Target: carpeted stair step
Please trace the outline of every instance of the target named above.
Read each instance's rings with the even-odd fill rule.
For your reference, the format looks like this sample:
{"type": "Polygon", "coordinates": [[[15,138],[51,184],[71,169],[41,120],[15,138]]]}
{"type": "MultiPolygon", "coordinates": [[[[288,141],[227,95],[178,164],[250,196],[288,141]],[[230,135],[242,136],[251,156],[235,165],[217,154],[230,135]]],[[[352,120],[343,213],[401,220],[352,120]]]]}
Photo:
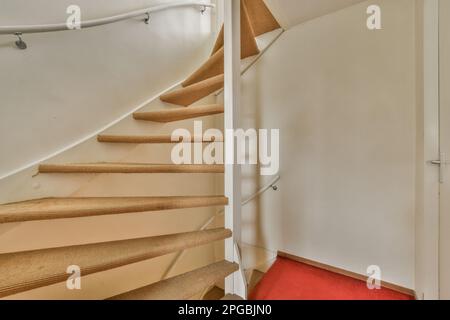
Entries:
{"type": "Polygon", "coordinates": [[[224,84],[224,74],[219,75],[215,76],[186,87],[178,89],[162,95],[160,96],[161,101],[168,103],[187,107],[200,100],[223,88],[224,84]]]}
{"type": "MultiPolygon", "coordinates": [[[[205,63],[187,79],[182,84],[183,88],[220,74],[224,73],[224,33],[222,29],[215,44],[213,53],[209,60],[205,63]]],[[[241,1],[241,57],[242,59],[259,54],[259,50],[246,8],[241,1]]]]}
{"type": "Polygon", "coordinates": [[[263,0],[241,0],[247,12],[252,29],[256,37],[274,30],[281,28],[280,24],[277,21],[268,8],[263,0]]]}
{"type": "Polygon", "coordinates": [[[209,289],[204,295],[202,298],[202,300],[209,301],[217,301],[222,299],[225,295],[225,291],[221,288],[219,288],[219,287],[215,285],[211,288],[207,288],[209,289]]]}
{"type": "Polygon", "coordinates": [[[79,266],[83,276],[116,268],[187,249],[226,239],[232,236],[231,231],[226,229],[216,229],[212,230],[135,239],[64,247],[21,252],[0,254],[0,297],[2,297],[37,288],[68,280],[67,267],[73,265],[79,266]]]}
{"type": "MultiPolygon", "coordinates": [[[[241,2],[241,58],[244,59],[251,56],[255,55],[259,53],[259,49],[257,43],[255,39],[258,35],[256,35],[253,29],[251,19],[247,7],[244,2],[241,2]]],[[[218,51],[224,46],[224,29],[223,24],[216,41],[211,55],[213,55],[218,51]]]]}
{"type": "Polygon", "coordinates": [[[134,114],[134,119],[138,120],[158,122],[165,123],[183,120],[201,117],[215,115],[224,113],[224,105],[214,104],[212,105],[198,106],[194,106],[187,108],[177,108],[173,109],[161,110],[146,112],[139,112],[134,114]]]}
{"type": "Polygon", "coordinates": [[[243,300],[240,296],[228,294],[229,295],[227,295],[220,300],[237,301],[241,301],[243,300]]]}
{"type": "Polygon", "coordinates": [[[157,211],[188,208],[196,208],[214,206],[223,206],[228,204],[228,198],[221,196],[204,196],[200,197],[128,197],[82,198],[49,198],[6,204],[0,205],[0,223],[5,223],[72,218],[131,213],[157,211]]]}
{"type": "Polygon", "coordinates": [[[230,275],[239,270],[239,265],[225,261],[222,261],[175,277],[155,283],[149,286],[145,287],[123,294],[111,298],[111,300],[187,300],[230,275]]]}
{"type": "Polygon", "coordinates": [[[219,33],[213,48],[211,55],[212,56],[217,52],[224,47],[224,27],[223,24],[219,33]]]}
{"type": "Polygon", "coordinates": [[[251,293],[255,288],[258,284],[263,278],[265,274],[265,273],[260,271],[256,269],[255,269],[251,271],[250,275],[250,279],[248,282],[248,292],[251,293]]]}
{"type": "Polygon", "coordinates": [[[183,87],[187,87],[189,86],[224,73],[224,48],[222,47],[215,53],[198,69],[189,77],[182,84],[183,87]]]}

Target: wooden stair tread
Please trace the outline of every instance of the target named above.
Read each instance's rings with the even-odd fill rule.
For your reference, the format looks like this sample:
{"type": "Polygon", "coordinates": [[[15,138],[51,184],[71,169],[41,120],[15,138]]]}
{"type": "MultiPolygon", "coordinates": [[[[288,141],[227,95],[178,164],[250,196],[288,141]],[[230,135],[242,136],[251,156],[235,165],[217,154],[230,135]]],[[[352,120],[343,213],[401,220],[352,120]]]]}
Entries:
{"type": "Polygon", "coordinates": [[[280,24],[277,21],[268,8],[263,0],[242,0],[249,18],[250,23],[253,31],[256,37],[274,30],[281,28],[280,24]]]}
{"type": "Polygon", "coordinates": [[[109,300],[186,300],[192,297],[233,273],[239,270],[239,265],[225,261],[222,261],[172,278],[158,282],[149,286],[145,287],[123,294],[114,297],[109,300]]]}
{"type": "Polygon", "coordinates": [[[248,287],[248,292],[251,293],[263,278],[265,274],[265,273],[262,272],[256,269],[253,269],[251,273],[249,282],[248,287]]]}
{"type": "Polygon", "coordinates": [[[137,120],[151,121],[164,123],[194,118],[212,115],[220,114],[224,114],[224,109],[223,105],[215,104],[214,105],[198,106],[192,106],[188,108],[179,108],[146,112],[140,112],[134,114],[134,118],[137,120]]]}
{"type": "Polygon", "coordinates": [[[211,55],[212,56],[223,47],[224,47],[224,27],[222,23],[222,26],[217,38],[214,45],[211,55]]]}
{"type": "Polygon", "coordinates": [[[161,101],[172,104],[183,106],[189,106],[198,101],[223,88],[224,84],[224,74],[219,74],[219,75],[209,78],[189,86],[172,91],[160,96],[161,101]]]}
{"type": "MultiPolygon", "coordinates": [[[[262,0],[245,0],[241,3],[243,3],[245,9],[245,13],[248,17],[254,36],[257,37],[261,35],[272,31],[281,28],[280,24],[277,21],[265,4],[262,0]]],[[[212,51],[211,56],[215,54],[220,48],[224,46],[224,30],[223,26],[222,26],[212,51]]]]}
{"type": "MultiPolygon", "coordinates": [[[[274,30],[282,28],[266,5],[263,0],[241,0],[241,57],[242,59],[259,54],[260,52],[256,41],[256,37],[274,30]]],[[[183,87],[187,88],[216,76],[223,74],[224,70],[224,27],[222,26],[210,57],[206,62],[182,83],[183,87]]],[[[183,105],[188,105],[194,102],[185,101],[182,103],[174,101],[173,92],[161,96],[161,101],[183,105]]],[[[182,96],[192,96],[192,93],[185,91],[182,96]]],[[[176,90],[176,95],[180,94],[180,90],[176,90]]]]}
{"type": "Polygon", "coordinates": [[[147,164],[129,163],[131,164],[123,163],[93,163],[91,164],[43,164],[39,166],[39,173],[113,173],[117,174],[160,173],[224,173],[224,165],[186,165],[164,164],[147,164]]]}
{"type": "MultiPolygon", "coordinates": [[[[211,57],[198,69],[182,83],[182,87],[186,87],[220,74],[223,74],[224,70],[224,33],[222,29],[216,42],[211,57]]],[[[256,55],[260,53],[251,24],[251,22],[245,5],[241,1],[241,59],[256,55]]]]}
{"type": "MultiPolygon", "coordinates": [[[[99,142],[106,143],[119,143],[142,144],[168,144],[184,142],[189,142],[180,140],[176,141],[172,141],[172,135],[143,136],[139,136],[117,135],[99,135],[97,139],[99,142]]],[[[193,136],[190,142],[204,143],[223,142],[223,139],[206,139],[203,137],[197,137],[193,136]]]]}
{"type": "Polygon", "coordinates": [[[116,268],[202,245],[229,238],[232,234],[230,230],[222,229],[214,229],[205,231],[185,233],[111,242],[29,251],[23,252],[0,254],[0,297],[2,297],[37,288],[65,281],[68,279],[67,268],[72,265],[80,266],[82,276],[116,268]]]}
{"type": "Polygon", "coordinates": [[[220,288],[215,285],[216,286],[214,286],[206,292],[206,293],[202,298],[202,300],[209,301],[217,301],[222,299],[225,295],[225,291],[221,288],[220,288]]]}
{"type": "Polygon", "coordinates": [[[222,300],[227,301],[225,300],[232,301],[243,301],[243,300],[240,296],[228,294],[229,295],[227,295],[220,300],[222,300]]]}
{"type": "Polygon", "coordinates": [[[245,5],[243,1],[241,1],[241,16],[240,14],[241,22],[241,59],[245,59],[245,58],[256,55],[260,53],[256,40],[256,35],[253,29],[249,14],[245,5]]]}
{"type": "Polygon", "coordinates": [[[222,47],[215,53],[198,69],[182,83],[183,88],[205,80],[210,78],[224,73],[224,48],[222,47]]]}
{"type": "Polygon", "coordinates": [[[195,208],[227,205],[228,201],[226,197],[220,196],[206,196],[196,197],[126,197],[92,198],[49,198],[6,204],[0,205],[0,223],[22,222],[26,221],[47,220],[93,216],[119,214],[156,211],[189,208],[195,208]]]}
{"type": "MultiPolygon", "coordinates": [[[[181,105],[189,105],[210,94],[214,91],[197,88],[194,90],[193,86],[202,83],[220,75],[224,73],[224,29],[222,25],[222,28],[215,43],[211,56],[204,64],[185,80],[182,84],[185,90],[176,90],[162,96],[160,100],[170,103],[181,105]]],[[[282,28],[281,27],[266,5],[263,0],[243,0],[241,3],[241,58],[243,59],[260,53],[256,40],[256,37],[274,30],[282,28]]],[[[214,87],[217,90],[221,88],[214,87]]]]}

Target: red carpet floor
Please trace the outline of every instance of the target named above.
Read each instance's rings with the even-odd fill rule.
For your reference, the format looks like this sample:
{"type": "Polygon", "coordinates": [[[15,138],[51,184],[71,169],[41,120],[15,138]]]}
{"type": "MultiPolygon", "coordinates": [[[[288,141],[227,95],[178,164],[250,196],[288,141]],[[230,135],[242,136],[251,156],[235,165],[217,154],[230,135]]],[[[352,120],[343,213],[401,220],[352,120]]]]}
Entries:
{"type": "Polygon", "coordinates": [[[413,297],[385,288],[378,290],[369,290],[365,282],[314,267],[287,259],[279,258],[250,295],[250,300],[412,300],[413,297]]]}

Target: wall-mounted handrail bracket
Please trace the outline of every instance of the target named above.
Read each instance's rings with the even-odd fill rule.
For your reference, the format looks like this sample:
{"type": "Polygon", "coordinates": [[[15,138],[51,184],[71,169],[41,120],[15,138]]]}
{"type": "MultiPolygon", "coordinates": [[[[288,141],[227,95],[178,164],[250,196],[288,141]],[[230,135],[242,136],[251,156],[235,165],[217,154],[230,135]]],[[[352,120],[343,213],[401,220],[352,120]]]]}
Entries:
{"type": "Polygon", "coordinates": [[[21,36],[22,36],[22,32],[15,32],[14,35],[18,37],[18,39],[15,43],[16,47],[22,50],[23,50],[27,49],[27,45],[23,40],[21,36]]]}
{"type": "Polygon", "coordinates": [[[144,23],[148,25],[150,20],[150,14],[148,11],[146,14],[145,12],[146,18],[144,19],[144,23]]]}
{"type": "Polygon", "coordinates": [[[207,8],[205,5],[202,5],[201,8],[201,13],[202,15],[206,12],[207,8]]]}

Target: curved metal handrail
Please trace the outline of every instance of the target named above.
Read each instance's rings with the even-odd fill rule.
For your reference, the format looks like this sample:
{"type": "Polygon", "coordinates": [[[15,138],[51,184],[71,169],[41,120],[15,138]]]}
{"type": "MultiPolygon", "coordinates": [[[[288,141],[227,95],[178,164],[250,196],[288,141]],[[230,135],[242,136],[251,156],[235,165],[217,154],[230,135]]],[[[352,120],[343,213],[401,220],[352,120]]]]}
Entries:
{"type": "MultiPolygon", "coordinates": [[[[278,190],[277,183],[282,178],[279,174],[275,179],[270,182],[267,186],[259,190],[259,191],[242,202],[242,207],[249,203],[253,200],[266,192],[267,190],[272,189],[275,191],[278,190]]],[[[169,267],[160,279],[163,280],[167,278],[167,277],[177,264],[187,250],[182,250],[184,251],[179,252],[174,259],[169,267]]],[[[198,231],[203,231],[207,229],[216,219],[224,214],[224,210],[222,210],[208,220],[198,231]]]]}
{"type": "MultiPolygon", "coordinates": [[[[83,21],[80,23],[81,28],[89,28],[113,23],[134,18],[169,9],[174,8],[190,6],[202,7],[201,13],[208,8],[214,8],[215,4],[200,2],[202,1],[178,1],[165,4],[163,4],[126,13],[107,17],[83,21]]],[[[0,35],[4,34],[8,34],[15,35],[13,34],[37,33],[70,30],[67,25],[67,23],[58,23],[56,24],[32,25],[6,26],[0,26],[0,35]]]]}

